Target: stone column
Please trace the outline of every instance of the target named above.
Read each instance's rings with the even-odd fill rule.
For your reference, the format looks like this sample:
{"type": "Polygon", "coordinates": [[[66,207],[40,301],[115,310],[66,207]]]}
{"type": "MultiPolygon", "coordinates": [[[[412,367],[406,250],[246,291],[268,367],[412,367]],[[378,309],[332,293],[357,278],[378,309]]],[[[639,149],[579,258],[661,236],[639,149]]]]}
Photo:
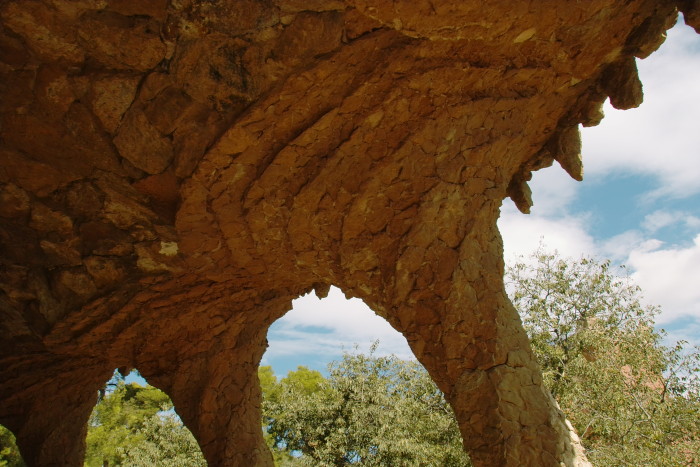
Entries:
{"type": "Polygon", "coordinates": [[[21,399],[10,403],[18,414],[14,419],[1,421],[15,433],[17,445],[28,467],[77,467],[83,465],[88,420],[97,400],[98,390],[102,388],[109,375],[109,371],[101,371],[87,363],[74,361],[70,366],[74,371],[59,367],[52,376],[36,383],[20,395],[21,399]]]}
{"type": "Polygon", "coordinates": [[[235,334],[228,329],[208,343],[209,349],[183,357],[173,371],[167,375],[149,374],[148,369],[141,372],[148,380],[165,391],[171,398],[180,417],[196,438],[209,465],[218,467],[251,466],[274,466],[272,456],[263,438],[260,407],[262,398],[257,372],[260,360],[265,349],[267,327],[258,324],[246,326],[241,332],[235,334]]]}
{"type": "MultiPolygon", "coordinates": [[[[410,246],[404,248],[397,262],[395,280],[384,281],[395,284],[394,293],[386,292],[394,303],[380,302],[375,304],[375,309],[385,311],[386,318],[405,335],[415,354],[439,386],[454,409],[463,437],[465,446],[476,466],[589,466],[577,437],[543,384],[540,371],[517,313],[507,297],[503,284],[502,242],[496,227],[498,203],[485,202],[471,229],[458,241],[452,240],[438,226],[433,233],[421,226],[421,236],[409,234],[406,241],[410,246]]],[[[435,225],[450,227],[448,218],[435,225]]]]}

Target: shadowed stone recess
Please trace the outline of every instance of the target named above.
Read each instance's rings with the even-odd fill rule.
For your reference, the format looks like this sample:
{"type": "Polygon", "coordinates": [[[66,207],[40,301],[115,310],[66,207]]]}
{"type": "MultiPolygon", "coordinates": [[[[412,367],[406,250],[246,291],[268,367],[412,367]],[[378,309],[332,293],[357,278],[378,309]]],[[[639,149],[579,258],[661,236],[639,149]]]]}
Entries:
{"type": "Polygon", "coordinates": [[[588,466],[577,437],[546,390],[518,316],[503,290],[502,242],[495,224],[506,196],[527,213],[532,203],[528,184],[534,171],[557,162],[576,180],[584,177],[578,125],[598,125],[606,97],[619,109],[638,106],[643,98],[634,60],[653,53],[682,9],[689,24],[700,30],[698,1],[651,0],[564,2],[557,0],[494,2],[426,0],[54,0],[0,2],[0,333],[0,422],[13,431],[30,466],[82,466],[86,422],[100,388],[116,367],[137,367],[150,382],[168,393],[212,466],[273,465],[260,428],[260,390],[256,370],[266,347],[267,328],[291,308],[291,300],[314,289],[321,295],[331,283],[368,304],[403,334],[455,410],[468,452],[477,466],[588,466]]]}

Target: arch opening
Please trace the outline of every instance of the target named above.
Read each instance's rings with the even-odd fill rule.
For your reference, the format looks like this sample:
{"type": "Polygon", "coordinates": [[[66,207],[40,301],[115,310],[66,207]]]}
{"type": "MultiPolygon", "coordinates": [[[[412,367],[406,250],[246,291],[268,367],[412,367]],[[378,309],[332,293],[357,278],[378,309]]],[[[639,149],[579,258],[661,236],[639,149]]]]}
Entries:
{"type": "Polygon", "coordinates": [[[265,439],[278,465],[301,458],[310,462],[330,464],[368,462],[373,465],[430,464],[465,466],[471,465],[468,455],[464,452],[461,434],[451,407],[426,370],[417,360],[403,335],[359,299],[345,297],[340,289],[332,286],[327,297],[322,299],[309,294],[296,299],[291,310],[272,325],[268,333],[269,348],[262,359],[259,374],[263,397],[262,414],[265,439]]]}
{"type": "Polygon", "coordinates": [[[198,467],[207,465],[200,448],[192,433],[184,424],[175,410],[174,404],[166,393],[148,383],[137,370],[117,369],[99,392],[97,402],[91,414],[88,422],[84,465],[91,467],[99,467],[115,465],[127,465],[144,466],[153,465],[198,467]]]}
{"type": "Polygon", "coordinates": [[[400,359],[415,359],[405,337],[386,320],[377,314],[360,298],[347,298],[341,289],[331,286],[326,297],[320,298],[312,292],[304,295],[292,301],[292,309],[278,319],[270,326],[267,337],[270,344],[262,359],[261,365],[271,365],[277,374],[284,374],[296,368],[296,362],[303,361],[312,369],[323,371],[331,360],[340,359],[344,351],[352,350],[357,345],[364,349],[369,347],[376,340],[380,341],[382,353],[396,354],[400,359]]]}

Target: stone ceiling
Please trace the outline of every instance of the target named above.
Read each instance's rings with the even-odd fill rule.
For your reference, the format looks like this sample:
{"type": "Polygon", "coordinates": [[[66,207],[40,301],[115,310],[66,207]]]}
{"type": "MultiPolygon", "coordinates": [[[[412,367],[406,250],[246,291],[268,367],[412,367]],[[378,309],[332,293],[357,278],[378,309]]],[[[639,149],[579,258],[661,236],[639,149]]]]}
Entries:
{"type": "Polygon", "coordinates": [[[86,422],[100,389],[116,367],[136,369],[171,396],[179,414],[197,438],[211,466],[272,465],[260,431],[257,367],[266,346],[267,327],[291,308],[291,299],[313,290],[322,297],[332,284],[363,300],[401,332],[453,406],[474,465],[587,465],[577,438],[545,390],[519,319],[503,291],[502,245],[496,223],[503,200],[508,197],[525,213],[530,209],[530,172],[557,162],[575,179],[583,178],[578,125],[597,125],[606,97],[618,108],[632,108],[643,101],[635,63],[659,47],[681,8],[688,23],[700,29],[700,2],[693,0],[488,1],[398,0],[8,0],[0,2],[0,330],[0,422],[14,431],[28,465],[82,465],[86,422]]]}

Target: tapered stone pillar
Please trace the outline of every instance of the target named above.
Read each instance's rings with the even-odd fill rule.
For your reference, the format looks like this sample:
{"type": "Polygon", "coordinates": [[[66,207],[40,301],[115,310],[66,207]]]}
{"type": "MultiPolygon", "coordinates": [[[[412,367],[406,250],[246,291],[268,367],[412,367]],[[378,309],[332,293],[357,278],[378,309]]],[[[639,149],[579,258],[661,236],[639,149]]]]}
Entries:
{"type": "Polygon", "coordinates": [[[76,361],[71,364],[64,362],[55,364],[53,370],[53,378],[37,381],[25,392],[17,395],[14,400],[9,401],[8,406],[14,412],[14,416],[2,421],[16,435],[16,442],[27,465],[31,467],[77,467],[83,465],[88,420],[97,401],[98,391],[109,377],[109,372],[99,371],[99,368],[92,366],[93,362],[80,362],[76,361]]]}
{"type": "MultiPolygon", "coordinates": [[[[388,301],[368,299],[407,339],[415,354],[444,393],[453,408],[461,430],[465,447],[476,466],[589,466],[577,437],[542,382],[541,374],[518,315],[507,297],[503,285],[503,266],[501,240],[496,227],[498,204],[482,198],[480,216],[470,222],[471,227],[462,238],[454,237],[452,248],[444,226],[451,225],[443,201],[427,203],[419,209],[418,216],[443,212],[432,227],[420,228],[420,236],[408,234],[406,241],[415,245],[398,258],[395,276],[382,280],[395,288],[371,295],[391,297],[388,301]],[[430,286],[424,287],[419,283],[426,277],[433,279],[430,286]],[[420,254],[422,261],[416,261],[415,254],[420,254]]],[[[452,189],[438,187],[434,191],[445,193],[452,189]]],[[[461,199],[470,200],[466,189],[461,199]]]]}
{"type": "Polygon", "coordinates": [[[196,438],[209,465],[225,467],[260,466],[274,466],[272,456],[263,438],[261,419],[261,392],[257,373],[259,362],[266,347],[266,328],[256,328],[248,327],[239,333],[225,332],[209,343],[209,348],[200,353],[185,357],[167,377],[167,382],[155,375],[142,374],[151,382],[167,392],[174,404],[178,414],[196,438]]]}

